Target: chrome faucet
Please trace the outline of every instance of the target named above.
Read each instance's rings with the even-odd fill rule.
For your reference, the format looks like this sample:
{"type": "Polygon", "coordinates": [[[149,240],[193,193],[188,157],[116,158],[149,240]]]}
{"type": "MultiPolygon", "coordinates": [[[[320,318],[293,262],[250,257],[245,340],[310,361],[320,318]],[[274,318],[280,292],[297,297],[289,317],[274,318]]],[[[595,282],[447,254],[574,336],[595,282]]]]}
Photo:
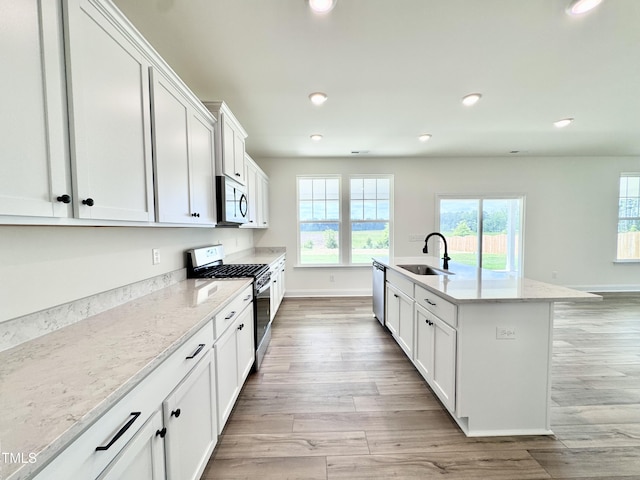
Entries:
{"type": "Polygon", "coordinates": [[[428,253],[428,240],[433,236],[439,236],[443,240],[444,244],[443,268],[443,269],[448,270],[448,262],[451,258],[448,255],[448,249],[447,242],[445,238],[441,233],[437,232],[433,232],[428,235],[425,239],[425,245],[423,248],[423,253],[428,253]]]}

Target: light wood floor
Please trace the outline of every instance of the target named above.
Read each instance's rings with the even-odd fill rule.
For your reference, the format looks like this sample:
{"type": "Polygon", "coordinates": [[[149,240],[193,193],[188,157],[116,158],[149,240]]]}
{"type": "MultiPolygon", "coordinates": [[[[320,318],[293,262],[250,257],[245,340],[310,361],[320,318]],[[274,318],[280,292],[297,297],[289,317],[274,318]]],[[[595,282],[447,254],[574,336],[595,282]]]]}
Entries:
{"type": "Polygon", "coordinates": [[[552,428],[556,436],[468,438],[463,435],[389,334],[371,316],[371,298],[321,299],[285,299],[276,317],[271,344],[260,372],[249,377],[202,479],[424,479],[439,478],[468,480],[572,479],[640,480],[640,295],[608,294],[603,303],[556,305],[552,403],[552,428]]]}

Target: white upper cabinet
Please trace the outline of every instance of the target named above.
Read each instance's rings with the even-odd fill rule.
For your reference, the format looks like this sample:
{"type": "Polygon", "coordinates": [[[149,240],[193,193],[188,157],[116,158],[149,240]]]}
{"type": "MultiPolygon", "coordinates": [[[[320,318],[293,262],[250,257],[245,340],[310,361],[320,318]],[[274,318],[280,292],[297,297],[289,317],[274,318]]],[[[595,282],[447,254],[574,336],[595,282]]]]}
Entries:
{"type": "Polygon", "coordinates": [[[67,141],[62,18],[60,1],[14,0],[2,0],[0,7],[0,60],[5,74],[0,76],[0,100],[3,112],[0,116],[0,215],[59,217],[71,216],[71,192],[67,141]]]}
{"type": "Polygon", "coordinates": [[[243,185],[246,183],[245,172],[245,140],[247,136],[246,132],[228,107],[224,102],[204,102],[204,104],[215,117],[217,121],[215,132],[216,146],[216,175],[224,175],[237,181],[243,185]]]}
{"type": "Polygon", "coordinates": [[[214,190],[213,128],[214,120],[197,112],[195,108],[170,80],[157,71],[152,69],[152,97],[153,139],[157,218],[158,222],[177,223],[187,223],[211,225],[215,224],[215,214],[213,194],[214,190]]]}
{"type": "Polygon", "coordinates": [[[149,84],[150,60],[139,47],[137,34],[119,12],[109,4],[91,0],[69,0],[66,13],[67,31],[67,58],[72,169],[75,181],[74,196],[75,215],[80,218],[134,221],[154,221],[154,215],[149,84]]]}
{"type": "Polygon", "coordinates": [[[240,226],[246,228],[267,228],[269,224],[268,218],[269,180],[267,176],[249,155],[245,153],[245,172],[248,202],[248,219],[247,223],[240,226]]]}

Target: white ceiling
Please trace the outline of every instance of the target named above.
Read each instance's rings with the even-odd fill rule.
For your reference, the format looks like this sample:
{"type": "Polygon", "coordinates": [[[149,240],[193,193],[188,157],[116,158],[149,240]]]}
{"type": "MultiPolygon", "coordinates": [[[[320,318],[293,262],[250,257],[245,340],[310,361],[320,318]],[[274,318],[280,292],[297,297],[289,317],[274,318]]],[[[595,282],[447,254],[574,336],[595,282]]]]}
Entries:
{"type": "Polygon", "coordinates": [[[565,14],[566,0],[339,0],[333,11],[323,17],[311,14],[305,0],[114,0],[121,9],[180,76],[202,100],[225,100],[248,132],[247,149],[253,157],[353,157],[352,151],[369,151],[368,156],[489,156],[640,155],[640,0],[606,0],[595,10],[576,19],[565,14]],[[475,107],[464,107],[460,101],[464,94],[480,91],[484,96],[475,107]],[[321,107],[312,106],[307,97],[313,91],[325,91],[330,99],[321,107]],[[567,116],[576,120],[566,129],[556,129],[551,123],[567,116]],[[430,141],[423,144],[416,139],[421,132],[434,135],[430,141]],[[321,142],[312,142],[309,137],[316,132],[325,136],[321,142]]]}

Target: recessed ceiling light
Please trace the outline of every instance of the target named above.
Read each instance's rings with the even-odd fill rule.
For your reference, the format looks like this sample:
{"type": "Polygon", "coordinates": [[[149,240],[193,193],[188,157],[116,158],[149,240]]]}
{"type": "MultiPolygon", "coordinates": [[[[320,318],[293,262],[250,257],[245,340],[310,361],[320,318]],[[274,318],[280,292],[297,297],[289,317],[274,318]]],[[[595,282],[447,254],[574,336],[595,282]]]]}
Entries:
{"type": "Polygon", "coordinates": [[[328,98],[328,97],[325,93],[321,92],[314,92],[309,95],[309,98],[311,102],[315,105],[322,105],[328,98]]]}
{"type": "Polygon", "coordinates": [[[424,133],[426,134],[422,134],[418,137],[419,141],[423,142],[427,142],[433,136],[430,134],[424,133]]]}
{"type": "Polygon", "coordinates": [[[567,6],[566,12],[570,15],[580,15],[589,11],[593,9],[599,5],[603,0],[574,0],[567,6]]]}
{"type": "Polygon", "coordinates": [[[319,14],[323,14],[327,13],[333,9],[337,0],[309,0],[309,6],[313,12],[319,14]]]}
{"type": "Polygon", "coordinates": [[[480,93],[473,93],[467,95],[463,97],[462,102],[465,106],[471,106],[478,102],[482,96],[480,93]]]}
{"type": "Polygon", "coordinates": [[[312,134],[310,137],[313,141],[317,142],[321,140],[322,140],[323,136],[324,135],[318,134],[312,134]]]}
{"type": "Polygon", "coordinates": [[[571,123],[572,123],[574,119],[572,118],[567,118],[559,120],[553,123],[556,128],[563,128],[567,126],[571,123]]]}

